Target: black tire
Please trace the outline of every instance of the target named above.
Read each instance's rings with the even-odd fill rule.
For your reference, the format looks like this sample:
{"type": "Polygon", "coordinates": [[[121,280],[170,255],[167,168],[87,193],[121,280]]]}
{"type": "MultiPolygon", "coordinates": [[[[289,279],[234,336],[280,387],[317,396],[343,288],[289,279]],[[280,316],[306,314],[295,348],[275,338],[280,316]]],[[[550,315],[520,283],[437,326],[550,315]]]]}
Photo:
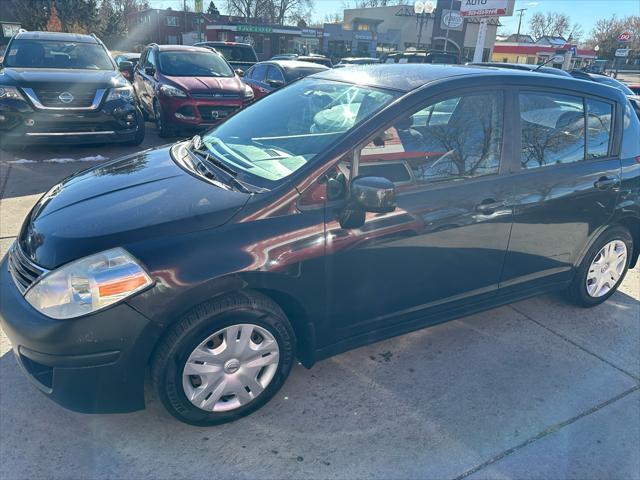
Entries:
{"type": "Polygon", "coordinates": [[[173,130],[168,126],[162,110],[161,106],[157,100],[154,100],[154,120],[156,128],[157,133],[160,138],[168,138],[174,135],[173,130]]]}
{"type": "Polygon", "coordinates": [[[619,225],[613,225],[603,232],[593,244],[583,259],[566,294],[569,301],[579,306],[587,308],[596,306],[604,302],[616,292],[618,287],[623,281],[628,270],[634,247],[633,243],[633,239],[627,228],[619,225]],[[607,244],[616,240],[622,241],[626,245],[627,253],[627,257],[624,269],[618,280],[613,287],[605,294],[599,297],[592,297],[587,290],[587,276],[590,267],[601,249],[607,244]]]}
{"type": "Polygon", "coordinates": [[[141,113],[137,114],[138,125],[138,129],[134,138],[126,143],[126,145],[138,146],[143,143],[145,136],[145,129],[146,131],[145,123],[143,117],[141,113]]]}
{"type": "Polygon", "coordinates": [[[188,424],[200,426],[209,426],[230,422],[250,414],[265,404],[274,396],[284,383],[293,365],[295,356],[295,336],[292,328],[284,313],[279,306],[263,295],[255,292],[239,292],[214,299],[198,306],[173,325],[161,341],[152,358],[151,371],[152,382],[161,401],[167,410],[177,419],[188,424]],[[275,375],[262,393],[248,403],[229,411],[221,412],[206,411],[192,404],[187,397],[182,386],[182,373],[188,357],[199,344],[222,328],[241,323],[250,323],[266,329],[277,340],[279,351],[278,366],[275,375]]]}

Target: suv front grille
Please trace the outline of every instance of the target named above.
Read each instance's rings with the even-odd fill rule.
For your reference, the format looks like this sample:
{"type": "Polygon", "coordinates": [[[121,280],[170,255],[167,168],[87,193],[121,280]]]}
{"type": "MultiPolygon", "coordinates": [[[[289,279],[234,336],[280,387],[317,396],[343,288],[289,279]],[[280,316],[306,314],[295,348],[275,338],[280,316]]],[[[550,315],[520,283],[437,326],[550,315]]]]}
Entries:
{"type": "Polygon", "coordinates": [[[93,103],[96,93],[96,88],[69,88],[67,89],[60,87],[54,88],[34,88],[33,91],[42,105],[46,107],[69,108],[83,108],[90,107],[93,103]],[[63,99],[72,97],[72,100],[63,101],[63,99]],[[69,96],[62,94],[71,94],[69,96]]]}
{"type": "Polygon", "coordinates": [[[21,250],[17,242],[14,242],[8,253],[8,263],[9,271],[19,291],[24,294],[26,291],[36,280],[48,271],[36,265],[27,258],[21,250]]]}
{"type": "Polygon", "coordinates": [[[241,99],[241,95],[236,93],[230,93],[218,92],[207,91],[203,92],[192,92],[191,95],[194,99],[223,99],[227,100],[236,99],[241,99]]]}

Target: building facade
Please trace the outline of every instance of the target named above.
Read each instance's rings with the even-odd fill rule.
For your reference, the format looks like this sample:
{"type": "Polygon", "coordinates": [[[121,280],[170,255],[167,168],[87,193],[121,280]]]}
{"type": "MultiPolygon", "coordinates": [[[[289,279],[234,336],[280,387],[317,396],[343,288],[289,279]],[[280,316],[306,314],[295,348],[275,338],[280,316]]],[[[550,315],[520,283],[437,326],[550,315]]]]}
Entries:
{"type": "Polygon", "coordinates": [[[214,20],[207,15],[197,14],[193,12],[187,12],[168,9],[149,9],[129,14],[127,18],[128,28],[127,46],[132,49],[138,46],[152,43],[173,45],[178,44],[183,44],[183,35],[197,30],[199,19],[203,17],[205,24],[214,20]]]}
{"type": "MultiPolygon", "coordinates": [[[[566,41],[562,45],[557,42],[553,47],[545,42],[541,44],[537,43],[533,44],[529,43],[501,42],[496,43],[493,50],[492,61],[506,63],[517,63],[534,65],[546,62],[558,54],[557,52],[571,49],[572,45],[567,44],[566,41]]],[[[594,50],[576,48],[572,59],[571,68],[581,68],[587,66],[597,58],[597,54],[594,50]]],[[[562,62],[558,63],[550,63],[547,65],[562,69],[562,62]]]]}
{"type": "MultiPolygon", "coordinates": [[[[342,23],[325,24],[324,29],[322,49],[325,54],[338,58],[352,56],[361,56],[374,57],[388,51],[403,51],[410,48],[445,51],[457,54],[462,61],[473,59],[479,27],[479,20],[471,18],[463,18],[460,14],[460,1],[454,0],[444,8],[445,2],[440,2],[432,15],[425,15],[420,31],[420,19],[414,14],[413,5],[398,5],[382,7],[349,9],[344,9],[344,19],[342,23]]],[[[490,59],[499,23],[499,18],[490,18],[483,53],[484,60],[490,59]]]]}

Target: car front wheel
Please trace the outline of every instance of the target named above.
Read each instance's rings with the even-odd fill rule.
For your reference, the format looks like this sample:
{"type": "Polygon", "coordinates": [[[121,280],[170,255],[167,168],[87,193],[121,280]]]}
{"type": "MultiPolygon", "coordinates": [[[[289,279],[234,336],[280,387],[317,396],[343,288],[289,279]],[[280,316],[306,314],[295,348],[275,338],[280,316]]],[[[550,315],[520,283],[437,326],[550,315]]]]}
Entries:
{"type": "Polygon", "coordinates": [[[161,342],[152,362],[152,379],[161,401],[171,414],[180,420],[190,424],[204,426],[225,423],[246,416],[259,408],[275,395],[287,378],[294,361],[295,339],[293,331],[285,315],[279,307],[261,294],[250,292],[241,292],[202,304],[176,323],[161,342]]]}
{"type": "Polygon", "coordinates": [[[609,228],[595,241],[583,259],[577,271],[573,281],[567,292],[569,300],[580,306],[589,307],[601,304],[614,294],[626,275],[631,259],[634,246],[631,234],[625,227],[616,225],[609,228]]]}

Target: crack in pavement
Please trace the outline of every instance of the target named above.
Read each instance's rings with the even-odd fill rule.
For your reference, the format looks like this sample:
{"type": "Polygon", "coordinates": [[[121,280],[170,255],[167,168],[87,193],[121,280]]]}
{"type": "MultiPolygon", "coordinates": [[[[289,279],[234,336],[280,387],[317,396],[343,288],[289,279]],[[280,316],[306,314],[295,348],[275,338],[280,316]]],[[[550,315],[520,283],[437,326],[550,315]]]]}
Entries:
{"type": "Polygon", "coordinates": [[[458,476],[453,480],[461,480],[493,464],[535,442],[558,431],[567,426],[572,424],[581,419],[598,411],[639,390],[640,390],[640,385],[637,385],[607,400],[588,409],[569,419],[551,426],[540,432],[536,435],[515,446],[504,451],[490,459],[470,469],[458,476]]]}
{"type": "Polygon", "coordinates": [[[529,315],[519,310],[514,305],[509,305],[509,307],[526,318],[534,323],[584,352],[596,358],[622,373],[630,377],[636,381],[640,381],[640,377],[635,375],[616,365],[610,361],[593,352],[562,334],[536,320],[529,315]]]}

